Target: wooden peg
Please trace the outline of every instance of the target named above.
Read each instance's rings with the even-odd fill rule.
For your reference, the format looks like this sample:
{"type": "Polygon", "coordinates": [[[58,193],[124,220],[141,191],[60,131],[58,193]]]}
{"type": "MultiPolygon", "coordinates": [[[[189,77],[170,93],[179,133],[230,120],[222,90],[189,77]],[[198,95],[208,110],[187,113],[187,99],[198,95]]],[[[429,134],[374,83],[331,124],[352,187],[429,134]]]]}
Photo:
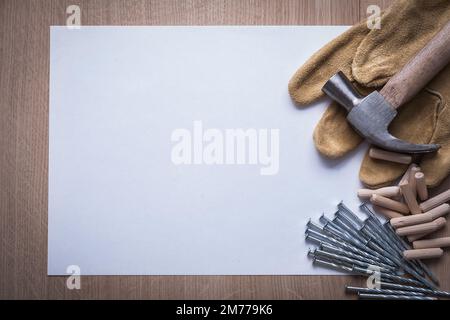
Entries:
{"type": "Polygon", "coordinates": [[[369,156],[374,159],[384,160],[392,162],[404,164],[408,164],[412,162],[412,158],[410,155],[398,153],[393,152],[380,149],[373,147],[371,147],[369,151],[369,156]]]}
{"type": "Polygon", "coordinates": [[[427,200],[428,198],[428,192],[427,187],[425,181],[425,177],[423,173],[422,172],[419,172],[415,173],[415,179],[417,192],[420,200],[423,201],[427,200]]]}
{"type": "MultiPolygon", "coordinates": [[[[399,228],[395,232],[400,236],[405,236],[414,235],[436,231],[440,222],[436,223],[433,221],[431,222],[415,225],[399,228]]],[[[440,218],[436,219],[443,219],[445,222],[445,218],[440,218]]]]}
{"type": "Polygon", "coordinates": [[[388,198],[380,195],[374,194],[373,194],[370,199],[371,203],[375,204],[375,205],[379,206],[395,211],[405,214],[409,214],[410,210],[407,205],[401,202],[394,200],[388,198]]]}
{"type": "Polygon", "coordinates": [[[432,218],[432,220],[434,220],[440,217],[442,217],[449,213],[450,211],[450,205],[447,203],[445,203],[441,204],[441,205],[430,210],[423,214],[429,214],[432,218]]]}
{"type": "Polygon", "coordinates": [[[407,237],[409,242],[411,242],[411,243],[428,235],[442,228],[446,225],[446,221],[445,219],[443,220],[437,219],[433,221],[435,223],[437,227],[436,230],[431,231],[415,235],[411,235],[407,237]]]}
{"type": "Polygon", "coordinates": [[[426,212],[446,202],[450,201],[450,189],[447,190],[437,195],[436,196],[425,201],[420,204],[420,207],[423,212],[426,212]]]}
{"type": "Polygon", "coordinates": [[[410,176],[408,182],[412,191],[414,198],[417,199],[417,189],[415,177],[415,174],[421,171],[421,168],[417,166],[412,166],[410,170],[410,176]]]}
{"type": "Polygon", "coordinates": [[[425,213],[416,215],[404,216],[399,217],[395,217],[390,220],[391,225],[395,228],[399,228],[413,225],[425,223],[430,222],[434,220],[447,214],[450,210],[450,205],[445,203],[425,213]]]}
{"type": "Polygon", "coordinates": [[[412,214],[418,214],[422,213],[421,209],[417,201],[415,194],[415,192],[413,192],[413,187],[415,191],[415,185],[413,186],[412,187],[411,182],[408,182],[404,181],[406,182],[401,182],[399,186],[405,201],[409,209],[412,214]]]}
{"type": "Polygon", "coordinates": [[[417,249],[407,250],[403,251],[403,255],[406,260],[423,259],[428,259],[441,257],[443,254],[443,250],[440,248],[430,248],[426,249],[417,249]]]}
{"type": "Polygon", "coordinates": [[[398,217],[394,218],[390,220],[390,223],[395,229],[409,226],[414,225],[426,223],[433,221],[432,216],[429,214],[417,214],[419,215],[414,215],[398,217]]]}
{"type": "Polygon", "coordinates": [[[407,236],[408,242],[412,243],[430,234],[434,232],[435,231],[431,231],[431,232],[419,234],[417,235],[413,235],[407,236]]]}
{"type": "Polygon", "coordinates": [[[385,218],[390,219],[404,217],[401,213],[385,208],[378,206],[373,204],[372,206],[375,211],[380,214],[384,216],[385,218]]]}
{"type": "Polygon", "coordinates": [[[422,240],[413,242],[413,247],[416,249],[432,248],[436,248],[449,247],[450,245],[450,237],[443,237],[439,238],[425,240],[422,240]]]}
{"type": "Polygon", "coordinates": [[[359,198],[364,199],[370,199],[370,197],[374,194],[381,195],[389,198],[399,196],[400,194],[400,188],[397,186],[392,186],[388,187],[384,187],[377,189],[359,189],[357,193],[359,198]]]}
{"type": "Polygon", "coordinates": [[[403,175],[401,179],[400,179],[398,184],[401,184],[403,182],[409,182],[409,179],[411,175],[411,171],[413,167],[414,168],[418,166],[414,163],[411,163],[408,168],[403,175]]]}

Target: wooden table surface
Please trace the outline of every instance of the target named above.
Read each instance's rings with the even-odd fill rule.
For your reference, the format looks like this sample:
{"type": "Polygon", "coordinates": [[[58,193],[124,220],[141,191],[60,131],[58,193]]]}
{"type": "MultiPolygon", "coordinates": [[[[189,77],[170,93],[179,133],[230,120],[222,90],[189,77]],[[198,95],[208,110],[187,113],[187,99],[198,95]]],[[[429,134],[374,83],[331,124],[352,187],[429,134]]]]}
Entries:
{"type": "MultiPolygon", "coordinates": [[[[377,4],[384,8],[392,1],[358,0],[252,0],[194,0],[190,1],[98,0],[0,0],[0,213],[0,299],[9,299],[108,299],[112,298],[163,299],[329,299],[353,298],[344,293],[344,284],[362,284],[361,279],[348,276],[86,276],[81,278],[81,290],[67,290],[65,277],[47,277],[47,202],[48,142],[49,29],[49,25],[66,25],[66,7],[75,3],[81,7],[81,25],[252,25],[353,24],[366,16],[366,9],[369,4],[377,4]]],[[[450,289],[449,254],[437,265],[432,266],[441,280],[443,288],[450,289]]]]}

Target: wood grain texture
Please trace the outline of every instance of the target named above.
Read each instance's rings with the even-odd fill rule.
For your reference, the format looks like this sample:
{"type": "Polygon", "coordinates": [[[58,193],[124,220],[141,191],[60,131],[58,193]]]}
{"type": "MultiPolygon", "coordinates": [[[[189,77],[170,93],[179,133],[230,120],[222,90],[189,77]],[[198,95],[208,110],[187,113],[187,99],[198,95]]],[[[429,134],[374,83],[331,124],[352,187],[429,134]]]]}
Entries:
{"type": "Polygon", "coordinates": [[[390,104],[393,108],[397,108],[408,102],[431,80],[445,67],[450,60],[450,20],[411,60],[384,85],[380,92],[390,104]]]}
{"type": "MultiPolygon", "coordinates": [[[[49,25],[64,25],[66,20],[65,8],[72,4],[80,5],[82,25],[212,25],[235,24],[249,25],[266,24],[352,24],[364,17],[367,3],[387,6],[391,1],[327,0],[284,1],[276,0],[201,0],[183,1],[89,0],[54,1],[48,0],[1,0],[0,5],[0,233],[0,299],[19,299],[91,299],[131,298],[138,299],[326,299],[353,298],[344,294],[344,285],[360,285],[362,280],[354,277],[335,276],[82,276],[81,290],[68,290],[65,285],[66,277],[47,277],[47,197],[48,139],[49,31],[49,25]]],[[[433,266],[442,282],[444,288],[450,289],[449,255],[444,255],[439,266],[433,266]]]]}

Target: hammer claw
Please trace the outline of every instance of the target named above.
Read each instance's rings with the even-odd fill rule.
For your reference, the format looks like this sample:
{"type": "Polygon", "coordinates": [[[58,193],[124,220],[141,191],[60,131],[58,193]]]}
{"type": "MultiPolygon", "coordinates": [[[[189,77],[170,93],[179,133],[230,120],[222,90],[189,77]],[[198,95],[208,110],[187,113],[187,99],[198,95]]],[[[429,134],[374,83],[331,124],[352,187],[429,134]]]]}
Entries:
{"type": "Polygon", "coordinates": [[[441,146],[437,144],[416,144],[405,141],[397,138],[386,132],[382,134],[380,133],[376,136],[368,137],[368,140],[375,145],[376,145],[390,151],[401,153],[418,154],[436,152],[441,146]]]}

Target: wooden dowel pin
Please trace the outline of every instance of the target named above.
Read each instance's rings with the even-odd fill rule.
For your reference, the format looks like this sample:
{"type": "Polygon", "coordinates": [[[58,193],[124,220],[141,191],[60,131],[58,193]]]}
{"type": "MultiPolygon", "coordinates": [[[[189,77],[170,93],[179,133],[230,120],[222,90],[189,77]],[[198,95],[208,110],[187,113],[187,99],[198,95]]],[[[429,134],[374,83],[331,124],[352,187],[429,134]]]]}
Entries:
{"type": "Polygon", "coordinates": [[[440,225],[440,224],[444,223],[445,224],[446,223],[446,219],[442,217],[431,222],[415,225],[399,228],[395,232],[400,236],[406,236],[415,235],[432,232],[437,230],[440,225]]]}
{"type": "Polygon", "coordinates": [[[406,260],[423,259],[437,258],[442,256],[443,254],[443,250],[439,248],[430,248],[426,249],[420,249],[404,250],[403,255],[406,260]]]}
{"type": "Polygon", "coordinates": [[[414,225],[430,222],[436,219],[445,215],[450,212],[450,204],[445,203],[425,213],[416,215],[404,216],[399,217],[395,217],[390,220],[390,224],[395,228],[399,228],[414,225]]]}
{"type": "Polygon", "coordinates": [[[372,206],[374,210],[384,216],[385,218],[390,219],[404,217],[401,213],[385,208],[378,206],[373,204],[372,206]]]}
{"type": "Polygon", "coordinates": [[[369,156],[374,159],[384,160],[398,163],[407,164],[411,163],[412,159],[410,155],[392,152],[380,149],[373,147],[371,147],[369,151],[369,156]]]}
{"type": "Polygon", "coordinates": [[[441,237],[443,238],[438,238],[426,240],[422,240],[413,242],[413,246],[415,249],[434,248],[450,247],[450,237],[441,237]]]}
{"type": "Polygon", "coordinates": [[[411,180],[408,181],[410,182],[401,182],[399,186],[402,194],[407,205],[411,213],[415,215],[420,213],[422,212],[420,207],[417,201],[415,189],[415,184],[413,185],[411,184],[411,180]]]}
{"type": "Polygon", "coordinates": [[[450,189],[448,189],[448,190],[439,194],[434,197],[429,199],[426,201],[421,203],[420,206],[421,210],[424,212],[428,211],[446,202],[450,201],[450,189]]]}
{"type": "Polygon", "coordinates": [[[407,169],[400,180],[399,179],[399,184],[406,181],[406,182],[410,182],[409,181],[411,175],[411,171],[413,167],[414,168],[418,166],[414,163],[411,163],[408,167],[407,169]]]}
{"type": "Polygon", "coordinates": [[[412,166],[410,170],[410,175],[408,181],[409,184],[412,192],[415,199],[417,199],[417,187],[416,185],[415,174],[421,171],[420,167],[416,166],[412,166]]]}
{"type": "Polygon", "coordinates": [[[381,195],[389,198],[394,197],[396,197],[400,195],[400,188],[397,186],[391,186],[389,187],[385,187],[377,189],[359,189],[357,193],[359,198],[364,199],[370,199],[370,197],[374,194],[381,195]]]}
{"type": "Polygon", "coordinates": [[[435,223],[437,228],[434,230],[415,235],[411,235],[407,237],[409,242],[411,242],[411,243],[428,235],[442,228],[446,225],[446,221],[443,217],[441,221],[441,218],[437,218],[439,219],[434,220],[434,224],[435,223]]]}
{"type": "Polygon", "coordinates": [[[375,204],[375,205],[379,206],[395,211],[405,214],[409,214],[410,210],[407,205],[401,202],[394,200],[388,198],[380,195],[374,194],[373,194],[370,199],[371,203],[375,204]]]}
{"type": "Polygon", "coordinates": [[[420,200],[423,201],[427,200],[428,198],[428,192],[425,181],[425,177],[423,173],[422,172],[418,172],[416,173],[415,174],[415,179],[417,192],[420,200]]]}

